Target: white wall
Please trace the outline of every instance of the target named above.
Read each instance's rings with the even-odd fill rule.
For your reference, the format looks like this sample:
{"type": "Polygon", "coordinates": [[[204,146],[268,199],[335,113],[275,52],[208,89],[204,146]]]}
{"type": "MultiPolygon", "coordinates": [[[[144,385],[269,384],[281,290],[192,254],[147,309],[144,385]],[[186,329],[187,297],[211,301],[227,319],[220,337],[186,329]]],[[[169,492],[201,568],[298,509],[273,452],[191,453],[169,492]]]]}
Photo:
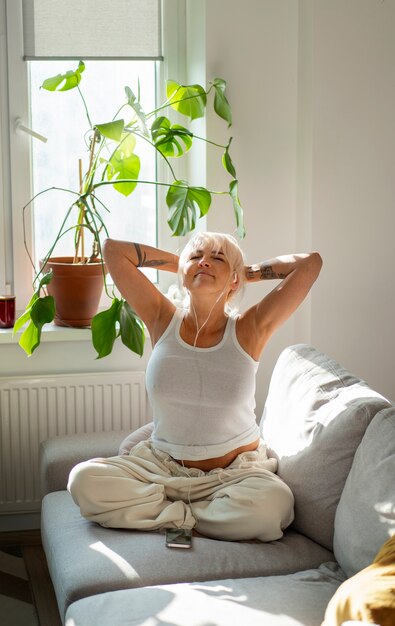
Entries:
{"type": "MultiPolygon", "coordinates": [[[[207,38],[206,55],[208,80],[218,75],[228,81],[228,94],[234,116],[232,154],[238,175],[240,200],[244,208],[247,234],[242,246],[249,262],[254,263],[283,253],[294,252],[296,247],[296,170],[298,71],[298,2],[286,0],[251,0],[242,3],[235,0],[210,0],[206,5],[206,20],[207,38]]],[[[258,373],[257,396],[257,414],[261,414],[272,368],[281,349],[295,341],[294,318],[271,340],[264,353],[258,373]]],[[[211,211],[208,218],[208,229],[233,231],[235,222],[230,201],[224,201],[211,211]]],[[[243,308],[260,298],[274,286],[270,281],[249,286],[243,300],[243,308]]],[[[215,189],[228,184],[229,179],[211,161],[208,168],[208,187],[215,189]]],[[[209,118],[208,133],[219,132],[224,125],[219,121],[209,118]]],[[[308,340],[307,336],[298,339],[308,340]]]]}
{"type": "MultiPolygon", "coordinates": [[[[247,236],[243,244],[249,261],[254,262],[285,252],[318,249],[324,258],[324,268],[309,300],[268,345],[258,375],[257,406],[259,412],[263,405],[271,370],[280,351],[287,344],[307,341],[339,361],[388,397],[395,398],[393,369],[395,300],[391,277],[395,259],[393,236],[395,228],[395,76],[393,65],[395,54],[395,0],[257,0],[210,0],[206,5],[206,58],[208,79],[220,74],[228,81],[230,98],[234,114],[234,158],[240,182],[240,197],[245,209],[247,236]]],[[[208,229],[233,231],[234,224],[229,203],[222,203],[208,215],[208,229]]],[[[208,161],[208,184],[210,188],[221,187],[225,176],[208,161]]],[[[245,306],[265,292],[268,284],[250,287],[245,306]]],[[[220,131],[220,123],[210,117],[207,132],[220,131]]]]}
{"type": "Polygon", "coordinates": [[[334,355],[346,366],[390,398],[395,399],[395,380],[393,363],[395,350],[395,301],[393,272],[395,265],[394,233],[395,225],[395,0],[318,1],[314,16],[313,160],[312,223],[314,244],[322,251],[326,265],[313,301],[312,322],[312,342],[334,355]]]}
{"type": "Polygon", "coordinates": [[[63,340],[59,342],[53,340],[52,336],[45,336],[39,347],[31,357],[27,357],[22,348],[17,344],[17,337],[11,342],[0,341],[0,377],[29,376],[37,376],[47,374],[97,372],[132,371],[144,371],[151,351],[149,338],[146,342],[146,348],[142,358],[128,350],[117,338],[112,354],[100,360],[96,360],[96,352],[93,347],[90,338],[90,331],[86,330],[87,340],[63,340]]]}

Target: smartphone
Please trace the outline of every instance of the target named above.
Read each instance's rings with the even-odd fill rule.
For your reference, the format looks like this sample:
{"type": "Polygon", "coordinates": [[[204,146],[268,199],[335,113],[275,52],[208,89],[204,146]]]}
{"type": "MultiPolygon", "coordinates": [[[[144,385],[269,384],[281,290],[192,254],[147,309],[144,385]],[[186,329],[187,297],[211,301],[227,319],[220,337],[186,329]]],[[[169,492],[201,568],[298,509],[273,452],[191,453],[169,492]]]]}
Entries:
{"type": "Polygon", "coordinates": [[[166,529],[166,546],[170,548],[191,548],[192,542],[192,530],[188,529],[182,529],[172,528],[170,529],[166,529]]]}

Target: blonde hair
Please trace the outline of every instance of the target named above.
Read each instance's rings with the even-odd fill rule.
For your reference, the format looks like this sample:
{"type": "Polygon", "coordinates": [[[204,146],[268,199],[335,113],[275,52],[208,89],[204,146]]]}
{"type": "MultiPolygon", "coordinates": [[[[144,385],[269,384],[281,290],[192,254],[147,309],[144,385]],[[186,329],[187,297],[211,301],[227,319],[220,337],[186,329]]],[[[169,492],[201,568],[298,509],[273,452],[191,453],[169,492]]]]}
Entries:
{"type": "Polygon", "coordinates": [[[178,272],[180,287],[185,293],[184,282],[184,272],[186,263],[193,252],[207,248],[210,251],[221,251],[229,264],[232,273],[236,274],[238,278],[237,288],[230,291],[227,301],[227,307],[228,313],[238,309],[235,300],[237,295],[237,301],[242,294],[245,282],[245,259],[244,254],[235,238],[231,235],[223,233],[211,232],[199,232],[190,239],[181,253],[179,259],[179,268],[178,272]],[[232,305],[229,304],[232,300],[232,305]]]}

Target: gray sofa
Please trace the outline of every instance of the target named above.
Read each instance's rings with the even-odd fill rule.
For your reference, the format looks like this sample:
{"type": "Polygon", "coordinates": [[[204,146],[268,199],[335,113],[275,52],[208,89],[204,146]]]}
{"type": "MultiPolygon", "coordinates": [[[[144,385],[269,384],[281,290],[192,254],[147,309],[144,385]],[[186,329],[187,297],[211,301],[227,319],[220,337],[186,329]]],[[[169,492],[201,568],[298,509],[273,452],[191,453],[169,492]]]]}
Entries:
{"type": "Polygon", "coordinates": [[[195,535],[192,550],[166,549],[164,533],[105,529],[82,518],[66,489],[68,475],[72,466],[83,459],[116,454],[125,433],[61,437],[46,441],[41,447],[42,519],[42,540],[62,619],[69,626],[227,626],[235,624],[253,626],[319,626],[323,620],[327,604],[342,582],[370,564],[380,547],[395,531],[395,406],[327,356],[307,345],[296,345],[283,350],[274,369],[262,420],[262,434],[273,456],[279,459],[278,475],[291,487],[295,496],[295,520],[282,539],[268,543],[219,541],[195,535]]]}

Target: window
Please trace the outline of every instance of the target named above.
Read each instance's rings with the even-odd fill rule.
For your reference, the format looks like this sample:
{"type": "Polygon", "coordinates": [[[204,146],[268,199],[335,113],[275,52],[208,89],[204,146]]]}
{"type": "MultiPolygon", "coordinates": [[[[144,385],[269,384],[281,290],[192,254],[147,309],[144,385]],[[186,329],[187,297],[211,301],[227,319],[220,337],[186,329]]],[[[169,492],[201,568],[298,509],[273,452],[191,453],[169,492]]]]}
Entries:
{"type": "MultiPolygon", "coordinates": [[[[40,88],[45,79],[58,73],[63,74],[79,65],[76,61],[29,61],[30,126],[47,138],[48,142],[44,143],[36,139],[32,141],[32,183],[34,195],[52,186],[77,191],[79,186],[79,159],[83,160],[82,171],[86,173],[89,163],[89,141],[87,120],[82,99],[76,89],[60,93],[49,92],[40,88]]],[[[139,83],[142,96],[142,107],[146,112],[155,109],[156,61],[105,61],[87,61],[80,85],[93,125],[111,121],[126,99],[124,88],[126,83],[137,95],[139,83]]],[[[98,192],[98,197],[110,211],[101,210],[111,237],[121,239],[131,239],[152,245],[157,245],[156,189],[154,185],[139,185],[127,198],[110,187],[102,187],[98,192]]],[[[65,216],[65,208],[71,204],[74,197],[65,191],[55,190],[40,196],[34,201],[33,222],[33,251],[36,262],[47,254],[65,216]]],[[[139,139],[135,150],[141,160],[140,180],[156,180],[155,151],[146,141],[139,139]]],[[[70,256],[73,250],[74,231],[70,230],[57,244],[53,256],[70,256]]],[[[157,280],[157,272],[151,269],[149,274],[152,280],[157,280]]],[[[76,224],[75,210],[69,225],[76,224]]],[[[90,254],[90,247],[86,241],[86,254],[90,254]]]]}
{"type": "MultiPolygon", "coordinates": [[[[33,198],[33,193],[51,186],[76,188],[78,179],[78,158],[85,158],[87,148],[82,144],[78,146],[72,137],[61,136],[58,128],[54,128],[55,119],[71,114],[67,96],[77,98],[72,112],[76,135],[82,137],[76,123],[84,125],[84,115],[75,93],[52,94],[39,89],[42,79],[72,68],[78,64],[78,60],[24,60],[22,6],[37,5],[48,0],[0,0],[0,293],[16,293],[17,309],[22,311],[31,296],[32,267],[24,248],[24,238],[37,259],[47,250],[49,221],[56,220],[56,203],[61,202],[61,195],[51,192],[44,201],[35,202],[34,212],[26,211],[26,233],[22,227],[22,208],[33,198]],[[32,129],[48,138],[48,142],[44,144],[21,131],[21,125],[32,129]],[[64,163],[63,150],[69,140],[75,147],[75,154],[64,163]]],[[[162,16],[164,61],[97,60],[81,57],[87,64],[81,87],[92,111],[92,116],[100,122],[107,121],[108,111],[113,115],[113,105],[110,98],[97,102],[93,85],[98,79],[98,73],[106,72],[114,83],[108,91],[117,104],[126,84],[137,92],[137,75],[148,98],[146,105],[149,109],[155,97],[155,84],[163,85],[167,78],[185,80],[186,68],[185,37],[185,0],[167,0],[163,3],[162,16]]],[[[141,185],[126,199],[112,191],[112,206],[114,195],[119,196],[119,203],[106,221],[112,237],[135,237],[176,251],[182,245],[178,238],[172,238],[166,223],[167,209],[160,192],[158,196],[154,186],[141,185]],[[156,223],[156,206],[158,206],[159,218],[156,223]]],[[[175,277],[159,273],[161,287],[165,290],[175,277]]],[[[110,12],[115,4],[101,1],[110,12]]],[[[59,256],[64,253],[63,242],[57,250],[59,256]]],[[[153,158],[149,165],[152,171],[156,167],[153,158]]],[[[58,2],[68,10],[70,3],[58,2]]],[[[156,176],[163,180],[160,170],[156,176]]],[[[65,121],[63,125],[66,129],[70,125],[65,121]]]]}

